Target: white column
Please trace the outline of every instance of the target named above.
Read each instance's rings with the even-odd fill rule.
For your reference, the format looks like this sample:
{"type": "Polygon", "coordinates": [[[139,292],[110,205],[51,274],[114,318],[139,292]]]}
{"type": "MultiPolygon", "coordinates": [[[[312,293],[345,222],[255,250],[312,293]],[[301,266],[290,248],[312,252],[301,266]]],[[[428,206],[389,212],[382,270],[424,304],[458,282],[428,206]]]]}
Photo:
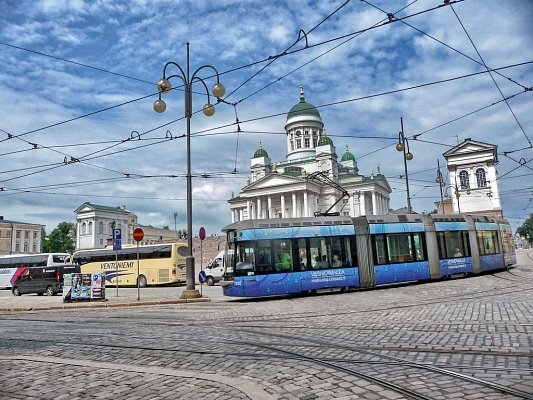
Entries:
{"type": "Polygon", "coordinates": [[[372,191],[372,213],[373,215],[377,215],[378,214],[377,209],[377,205],[376,192],[374,191],[372,191]]]}
{"type": "Polygon", "coordinates": [[[262,218],[261,205],[261,200],[259,196],[257,199],[257,212],[256,210],[257,215],[257,219],[261,219],[262,218]]]}
{"type": "Polygon", "coordinates": [[[233,223],[237,222],[235,220],[235,211],[233,208],[231,211],[231,222],[233,223]]]}
{"type": "Polygon", "coordinates": [[[305,217],[309,217],[308,202],[308,196],[307,191],[304,191],[304,195],[303,193],[304,199],[304,209],[303,216],[305,217]]]}
{"type": "Polygon", "coordinates": [[[271,195],[268,195],[267,202],[267,218],[270,219],[272,218],[272,202],[271,195]]]}
{"type": "Polygon", "coordinates": [[[309,196],[308,202],[309,204],[309,216],[314,216],[314,214],[316,210],[316,197],[312,192],[309,196]]]}
{"type": "Polygon", "coordinates": [[[366,206],[365,201],[366,195],[365,197],[365,192],[362,192],[360,198],[360,202],[359,207],[360,211],[360,215],[366,215],[366,206]]]}
{"type": "Polygon", "coordinates": [[[349,203],[349,208],[350,216],[354,217],[355,215],[356,217],[355,213],[354,198],[356,194],[357,193],[352,193],[348,199],[349,203]]]}
{"type": "Polygon", "coordinates": [[[248,219],[252,219],[251,210],[251,204],[250,200],[247,200],[246,202],[247,218],[248,219]]]}
{"type": "Polygon", "coordinates": [[[281,204],[282,214],[282,218],[286,218],[285,207],[285,198],[283,194],[281,196],[281,204]]]}
{"type": "Polygon", "coordinates": [[[295,218],[296,216],[296,194],[294,191],[292,194],[292,217],[295,218]]]}

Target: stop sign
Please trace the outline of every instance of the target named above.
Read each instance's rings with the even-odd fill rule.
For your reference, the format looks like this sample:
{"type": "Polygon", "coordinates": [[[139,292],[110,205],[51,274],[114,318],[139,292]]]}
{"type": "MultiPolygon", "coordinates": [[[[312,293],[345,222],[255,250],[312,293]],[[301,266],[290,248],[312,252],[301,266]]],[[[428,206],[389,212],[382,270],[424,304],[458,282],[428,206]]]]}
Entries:
{"type": "Polygon", "coordinates": [[[139,228],[135,228],[135,229],[133,232],[133,236],[134,240],[138,242],[143,240],[142,239],[144,238],[144,232],[141,228],[137,227],[139,228]]]}
{"type": "Polygon", "coordinates": [[[200,240],[204,240],[206,236],[206,232],[204,227],[201,227],[199,231],[199,236],[200,240]]]}

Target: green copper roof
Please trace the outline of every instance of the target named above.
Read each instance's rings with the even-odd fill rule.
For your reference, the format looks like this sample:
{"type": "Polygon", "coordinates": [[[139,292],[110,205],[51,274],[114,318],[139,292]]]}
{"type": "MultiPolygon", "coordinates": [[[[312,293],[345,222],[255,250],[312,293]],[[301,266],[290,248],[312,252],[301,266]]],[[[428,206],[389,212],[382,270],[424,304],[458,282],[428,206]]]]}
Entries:
{"type": "Polygon", "coordinates": [[[351,153],[348,150],[348,146],[346,146],[346,151],[343,155],[341,159],[341,161],[356,161],[355,156],[351,153]]]}
{"type": "Polygon", "coordinates": [[[267,151],[263,149],[262,144],[260,141],[260,146],[258,150],[254,153],[254,157],[252,158],[264,157],[268,157],[268,155],[267,151]]]}
{"type": "Polygon", "coordinates": [[[331,139],[324,133],[324,135],[320,138],[318,142],[318,146],[329,145],[333,145],[333,143],[331,139]]]}
{"type": "Polygon", "coordinates": [[[287,120],[293,117],[300,116],[313,116],[317,117],[321,119],[320,113],[319,112],[314,105],[306,102],[304,96],[303,87],[300,87],[300,102],[295,105],[291,108],[287,115],[287,120]]]}

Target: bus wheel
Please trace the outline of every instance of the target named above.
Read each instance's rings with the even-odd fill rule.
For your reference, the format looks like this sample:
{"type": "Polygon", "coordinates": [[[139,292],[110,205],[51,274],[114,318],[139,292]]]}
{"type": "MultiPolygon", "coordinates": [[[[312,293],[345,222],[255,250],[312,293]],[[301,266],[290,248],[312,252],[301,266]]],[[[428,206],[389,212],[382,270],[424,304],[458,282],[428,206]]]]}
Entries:
{"type": "Polygon", "coordinates": [[[147,285],[147,280],[145,276],[144,275],[140,275],[138,278],[138,283],[139,287],[146,287],[147,285]]]}
{"type": "Polygon", "coordinates": [[[213,286],[215,282],[214,283],[214,278],[210,276],[208,278],[207,276],[206,282],[208,286],[213,286]]]}
{"type": "Polygon", "coordinates": [[[50,286],[49,285],[46,289],[46,292],[47,296],[54,296],[55,294],[52,287],[50,286]]]}
{"type": "Polygon", "coordinates": [[[14,287],[12,293],[13,291],[13,295],[16,296],[21,296],[21,293],[19,288],[18,287],[14,287]]]}

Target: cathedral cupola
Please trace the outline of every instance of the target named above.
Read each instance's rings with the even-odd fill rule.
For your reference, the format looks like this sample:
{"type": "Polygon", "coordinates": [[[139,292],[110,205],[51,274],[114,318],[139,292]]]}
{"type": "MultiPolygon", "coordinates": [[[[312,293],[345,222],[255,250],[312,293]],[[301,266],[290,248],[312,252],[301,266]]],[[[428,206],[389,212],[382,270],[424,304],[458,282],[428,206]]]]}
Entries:
{"type": "Polygon", "coordinates": [[[300,101],[292,107],[288,113],[285,127],[287,138],[287,160],[291,161],[303,159],[315,156],[315,150],[322,135],[324,125],[321,118],[320,114],[315,106],[307,102],[304,95],[304,89],[300,86],[300,101]]]}

